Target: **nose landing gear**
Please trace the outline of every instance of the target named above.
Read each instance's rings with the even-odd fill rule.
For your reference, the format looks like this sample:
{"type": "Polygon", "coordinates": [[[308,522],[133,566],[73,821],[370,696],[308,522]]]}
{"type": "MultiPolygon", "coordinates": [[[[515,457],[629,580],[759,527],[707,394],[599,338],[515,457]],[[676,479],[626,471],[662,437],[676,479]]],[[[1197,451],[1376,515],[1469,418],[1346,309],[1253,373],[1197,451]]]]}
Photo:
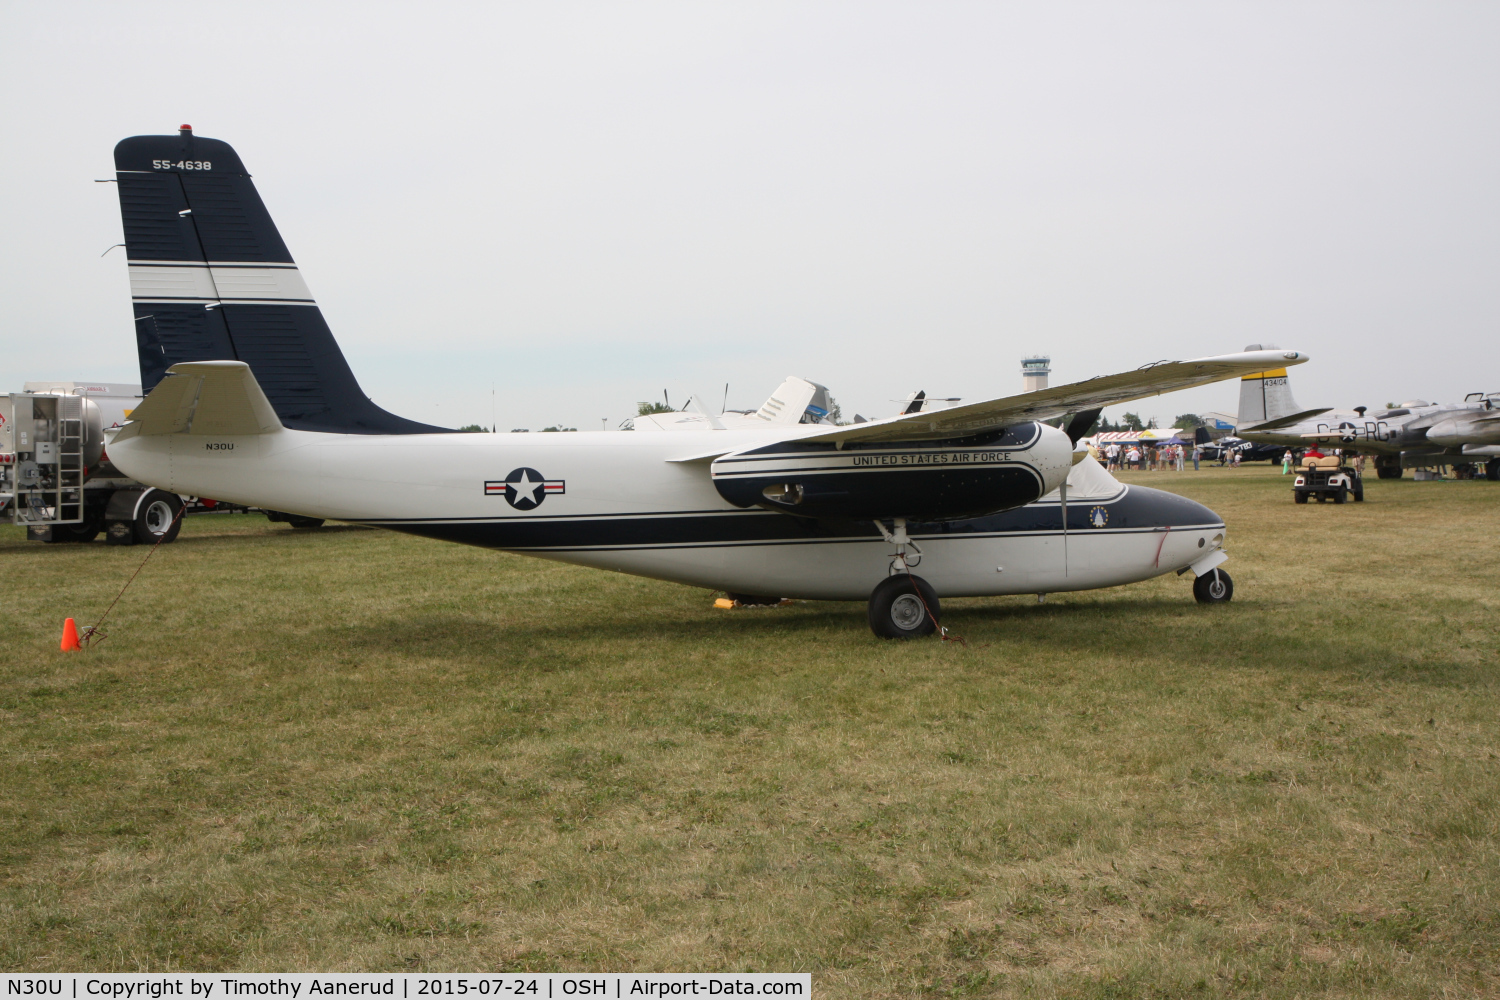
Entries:
{"type": "Polygon", "coordinates": [[[1231,600],[1233,595],[1233,582],[1229,575],[1217,567],[1212,570],[1196,578],[1193,585],[1194,597],[1198,603],[1207,604],[1225,603],[1231,600]]]}

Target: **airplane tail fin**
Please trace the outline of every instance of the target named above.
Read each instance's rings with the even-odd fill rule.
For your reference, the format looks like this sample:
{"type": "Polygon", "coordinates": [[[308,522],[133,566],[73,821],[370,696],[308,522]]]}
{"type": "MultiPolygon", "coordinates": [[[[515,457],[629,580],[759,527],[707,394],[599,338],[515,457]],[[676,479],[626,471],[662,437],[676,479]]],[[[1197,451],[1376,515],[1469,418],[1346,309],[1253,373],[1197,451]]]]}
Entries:
{"type": "Polygon", "coordinates": [[[826,387],[796,376],[788,376],[756,412],[756,416],[768,422],[790,424],[823,422],[831,410],[832,402],[826,387]]]}
{"type": "MultiPolygon", "coordinates": [[[[1242,376],[1238,416],[1238,427],[1246,427],[1298,413],[1300,409],[1290,393],[1287,370],[1282,368],[1242,376]]],[[[1246,351],[1275,349],[1275,345],[1269,344],[1247,345],[1246,351]]]]}
{"type": "Polygon", "coordinates": [[[226,142],[194,136],[186,125],[177,135],[137,136],[120,141],[114,152],[131,285],[143,391],[149,393],[176,363],[204,361],[241,361],[248,365],[281,423],[288,428],[341,433],[390,434],[442,432],[447,429],[408,420],[377,407],[361,390],[236,152],[226,142]]]}

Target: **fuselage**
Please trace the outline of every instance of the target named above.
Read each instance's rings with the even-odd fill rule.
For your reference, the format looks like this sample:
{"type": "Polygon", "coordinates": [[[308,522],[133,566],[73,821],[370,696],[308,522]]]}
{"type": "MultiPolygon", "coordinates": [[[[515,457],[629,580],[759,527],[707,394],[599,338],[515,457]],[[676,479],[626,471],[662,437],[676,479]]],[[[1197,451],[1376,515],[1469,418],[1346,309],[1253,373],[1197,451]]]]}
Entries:
{"type": "MultiPolygon", "coordinates": [[[[786,441],[799,433],[796,427],[678,434],[637,432],[361,435],[282,430],[271,433],[219,438],[193,434],[138,436],[110,446],[111,459],[133,477],[167,490],[310,516],[363,523],[426,536],[735,592],[802,598],[863,600],[892,569],[891,547],[873,521],[804,516],[730,503],[715,486],[708,469],[711,456],[786,441]]],[[[1223,546],[1224,521],[1207,508],[1173,494],[1115,483],[1099,470],[1086,496],[1064,502],[1057,492],[1072,468],[1072,444],[1062,432],[1042,424],[1031,445],[1002,458],[1027,472],[1030,492],[999,514],[909,525],[917,550],[909,563],[944,597],[1079,590],[1127,583],[1186,567],[1223,546]]],[[[858,468],[881,475],[880,457],[942,449],[936,444],[875,451],[858,468]]]]}

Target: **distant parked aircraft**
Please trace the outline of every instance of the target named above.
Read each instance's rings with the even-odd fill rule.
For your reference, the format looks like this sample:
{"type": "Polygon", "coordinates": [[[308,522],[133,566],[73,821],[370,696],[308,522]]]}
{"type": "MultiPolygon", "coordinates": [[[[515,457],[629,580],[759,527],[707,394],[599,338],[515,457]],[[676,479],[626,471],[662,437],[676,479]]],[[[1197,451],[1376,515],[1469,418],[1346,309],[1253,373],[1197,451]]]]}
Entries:
{"type": "MultiPolygon", "coordinates": [[[[1347,411],[1328,408],[1302,409],[1291,395],[1285,368],[1246,375],[1241,379],[1238,436],[1262,444],[1301,449],[1316,441],[1375,456],[1379,478],[1400,478],[1403,468],[1463,464],[1485,465],[1489,479],[1500,479],[1500,394],[1472,394],[1459,404],[1431,404],[1419,399],[1405,402],[1399,406],[1373,410],[1363,405],[1347,411]]],[[[1273,345],[1255,344],[1245,350],[1270,349],[1273,345]]]]}

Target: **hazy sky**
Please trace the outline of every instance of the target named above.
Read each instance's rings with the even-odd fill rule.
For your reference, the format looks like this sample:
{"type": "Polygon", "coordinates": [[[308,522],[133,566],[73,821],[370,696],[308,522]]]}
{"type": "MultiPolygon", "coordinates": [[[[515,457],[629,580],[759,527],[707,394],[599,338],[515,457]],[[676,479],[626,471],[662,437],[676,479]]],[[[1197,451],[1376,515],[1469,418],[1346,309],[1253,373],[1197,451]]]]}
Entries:
{"type": "MultiPolygon", "coordinates": [[[[787,373],[827,383],[849,414],[886,415],[911,390],[976,399],[1019,391],[1018,359],[1029,350],[1051,352],[1055,384],[1157,361],[1227,352],[1261,340],[1313,354],[1292,380],[1300,404],[1351,406],[1500,390],[1500,6],[1492,3],[853,4],[5,3],[0,8],[0,212],[0,392],[43,377],[138,381],[125,263],[117,205],[110,152],[119,138],[191,125],[240,152],[364,388],[380,405],[423,421],[491,423],[512,427],[614,425],[662,390],[755,407],[787,373]]],[[[1141,402],[1144,416],[1236,407],[1236,383],[1141,402]]]]}

